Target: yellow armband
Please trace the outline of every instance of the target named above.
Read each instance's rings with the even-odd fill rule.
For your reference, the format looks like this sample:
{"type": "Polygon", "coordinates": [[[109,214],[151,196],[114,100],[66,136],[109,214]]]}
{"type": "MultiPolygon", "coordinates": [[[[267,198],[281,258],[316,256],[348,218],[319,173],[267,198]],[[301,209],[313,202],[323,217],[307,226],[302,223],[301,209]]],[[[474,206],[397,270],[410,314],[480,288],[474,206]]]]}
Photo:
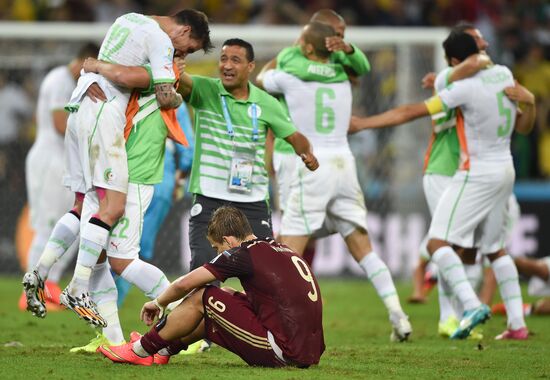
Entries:
{"type": "Polygon", "coordinates": [[[432,116],[439,113],[444,112],[444,106],[441,98],[437,95],[434,96],[425,101],[426,107],[427,107],[429,112],[432,116]]]}

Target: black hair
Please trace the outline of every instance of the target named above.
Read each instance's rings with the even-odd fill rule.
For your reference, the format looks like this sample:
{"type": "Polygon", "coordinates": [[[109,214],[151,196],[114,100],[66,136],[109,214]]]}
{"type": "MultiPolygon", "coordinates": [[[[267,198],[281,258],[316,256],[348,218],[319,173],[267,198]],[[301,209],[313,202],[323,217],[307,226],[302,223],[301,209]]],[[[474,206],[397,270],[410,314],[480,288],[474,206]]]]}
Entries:
{"type": "Polygon", "coordinates": [[[207,54],[213,47],[210,37],[210,31],[208,22],[208,18],[205,13],[192,9],[184,9],[172,16],[176,21],[177,24],[182,25],[187,25],[191,27],[191,38],[201,41],[202,49],[207,54]]]}
{"type": "Polygon", "coordinates": [[[246,57],[249,62],[250,62],[254,61],[255,57],[253,47],[250,43],[241,39],[237,38],[233,38],[225,41],[222,45],[222,47],[225,46],[238,46],[243,47],[246,51],[246,57]]]}
{"type": "Polygon", "coordinates": [[[99,47],[96,43],[89,42],[80,47],[80,48],[77,53],[76,58],[79,59],[84,59],[90,57],[92,57],[97,58],[99,53],[99,47]]]}
{"type": "Polygon", "coordinates": [[[451,33],[443,43],[443,46],[448,63],[450,64],[452,58],[456,58],[457,60],[461,62],[470,56],[474,54],[479,53],[479,49],[474,38],[470,35],[466,33],[451,33]]]}
{"type": "Polygon", "coordinates": [[[452,26],[451,33],[453,33],[458,34],[463,33],[469,30],[477,29],[475,25],[473,23],[466,21],[462,20],[457,23],[453,28],[452,26]]]}

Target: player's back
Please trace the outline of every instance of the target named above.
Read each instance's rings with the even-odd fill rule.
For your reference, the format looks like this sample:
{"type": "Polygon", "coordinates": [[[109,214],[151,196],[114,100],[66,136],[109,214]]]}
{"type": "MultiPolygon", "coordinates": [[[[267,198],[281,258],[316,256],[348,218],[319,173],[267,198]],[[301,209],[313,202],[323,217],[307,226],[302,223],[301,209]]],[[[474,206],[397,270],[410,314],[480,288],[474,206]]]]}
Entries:
{"type": "MultiPolygon", "coordinates": [[[[102,43],[98,58],[102,60],[127,66],[141,66],[151,62],[154,79],[160,79],[155,77],[157,73],[156,66],[163,66],[162,60],[165,60],[168,65],[165,69],[173,73],[172,66],[173,47],[169,37],[160,27],[158,23],[152,18],[138,13],[128,13],[117,18],[108,31],[102,43]]],[[[128,95],[131,90],[119,88],[118,90],[128,95]]],[[[174,79],[172,78],[162,78],[165,79],[174,79]]]]}
{"type": "Polygon", "coordinates": [[[250,278],[240,280],[262,323],[274,336],[277,343],[283,351],[285,358],[297,363],[305,365],[317,364],[324,349],[324,341],[322,323],[322,301],[319,287],[310,269],[305,262],[287,247],[270,240],[253,240],[246,248],[250,254],[254,269],[254,275],[250,278]]]}
{"type": "MultiPolygon", "coordinates": [[[[267,76],[263,83],[272,88],[277,85],[279,91],[284,95],[291,119],[299,131],[307,137],[316,149],[323,148],[342,150],[349,150],[347,135],[352,107],[352,99],[351,86],[349,80],[333,83],[324,83],[313,81],[304,81],[288,73],[278,70],[274,70],[270,79],[267,76]],[[269,80],[269,84],[265,83],[269,80]]],[[[319,67],[319,70],[331,70],[329,66],[320,64],[318,65],[310,65],[310,67],[319,67]]]]}
{"type": "Polygon", "coordinates": [[[57,110],[63,110],[63,108],[70,98],[72,92],[76,84],[67,66],[60,66],[51,70],[45,77],[40,86],[38,99],[36,116],[37,120],[37,133],[35,146],[43,146],[48,149],[50,153],[57,153],[62,154],[63,151],[64,139],[63,135],[57,131],[54,125],[53,112],[57,110]]]}
{"type": "Polygon", "coordinates": [[[514,86],[513,76],[509,69],[500,65],[496,65],[488,69],[481,71],[473,77],[453,83],[449,87],[450,91],[456,93],[456,99],[447,105],[460,107],[464,116],[465,131],[464,132],[469,154],[471,158],[486,162],[497,161],[504,159],[511,160],[510,145],[510,140],[514,127],[516,116],[516,105],[507,98],[503,90],[507,87],[514,86]]]}

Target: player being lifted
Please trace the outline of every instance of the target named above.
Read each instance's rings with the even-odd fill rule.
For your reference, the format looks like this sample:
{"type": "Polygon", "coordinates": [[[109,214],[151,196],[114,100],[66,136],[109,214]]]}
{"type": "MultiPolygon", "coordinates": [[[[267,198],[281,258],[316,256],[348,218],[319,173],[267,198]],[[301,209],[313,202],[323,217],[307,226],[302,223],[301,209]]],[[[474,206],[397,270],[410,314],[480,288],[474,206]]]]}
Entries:
{"type": "MultiPolygon", "coordinates": [[[[124,140],[125,112],[130,95],[130,90],[116,85],[100,76],[89,74],[81,77],[72,99],[78,111],[72,118],[76,132],[75,138],[67,143],[66,139],[68,175],[65,184],[76,194],[75,208],[60,219],[36,270],[25,275],[23,281],[31,312],[42,317],[46,312],[40,295],[43,290],[43,280],[47,275],[51,266],[78,236],[84,196],[93,197],[99,208],[88,221],[83,222],[76,268],[71,282],[60,298],[63,304],[73,310],[84,310],[88,321],[97,326],[105,323],[88,293],[90,276],[101,252],[106,247],[111,229],[123,214],[128,186],[128,166],[124,140]],[[91,84],[100,81],[108,100],[98,102],[92,98],[84,95],[91,84]]],[[[175,47],[182,56],[200,49],[207,51],[210,47],[208,23],[205,14],[188,8],[172,16],[147,16],[135,13],[126,14],[118,18],[109,30],[102,44],[99,58],[114,63],[137,66],[150,63],[156,98],[161,108],[177,108],[183,99],[174,90],[175,77],[172,64],[175,47]]],[[[127,272],[142,278],[149,269],[140,260],[118,261],[119,267],[135,267],[127,272]]]]}
{"type": "MultiPolygon", "coordinates": [[[[465,311],[461,322],[451,338],[466,338],[474,327],[490,317],[489,308],[480,302],[467,279],[462,263],[451,246],[468,247],[478,246],[490,261],[508,312],[508,329],[497,338],[506,339],[526,339],[528,333],[522,313],[522,301],[517,270],[511,258],[503,252],[506,206],[512,190],[515,175],[510,148],[510,136],[514,128],[521,133],[527,133],[532,129],[535,117],[534,97],[521,86],[515,86],[511,72],[505,66],[495,65],[469,78],[456,82],[425,102],[402,106],[373,117],[351,119],[353,128],[379,128],[397,125],[429,114],[436,120],[448,109],[460,107],[456,128],[461,150],[459,168],[435,209],[429,233],[428,251],[439,268],[440,278],[459,300],[465,311]],[[514,102],[521,101],[522,110],[518,113],[514,102]]],[[[443,44],[448,63],[453,67],[479,51],[474,38],[466,33],[452,33],[443,44]]]]}
{"type": "MultiPolygon", "coordinates": [[[[344,40],[345,35],[346,23],[342,16],[330,9],[321,9],[312,15],[310,22],[318,22],[331,26],[336,33],[325,40],[326,47],[331,53],[329,59],[330,63],[340,64],[331,67],[338,71],[345,71],[349,76],[351,82],[353,83],[357,76],[365,75],[370,69],[369,61],[363,52],[356,46],[344,40]]],[[[271,156],[269,147],[266,156],[267,167],[273,168],[277,185],[278,203],[279,209],[284,212],[296,163],[292,147],[282,139],[276,138],[272,141],[273,151],[271,156]]],[[[272,60],[265,66],[265,70],[270,69],[275,69],[287,72],[305,81],[314,81],[321,80],[330,82],[332,80],[338,82],[342,80],[340,75],[331,76],[332,71],[326,72],[315,70],[308,70],[311,62],[305,57],[297,41],[295,45],[285,48],[272,60]]],[[[331,221],[328,217],[322,229],[314,234],[316,239],[336,232],[331,221]]],[[[303,253],[304,258],[311,266],[315,253],[315,241],[311,239],[303,253]]],[[[283,106],[287,108],[286,103],[282,101],[283,106]]]]}
{"type": "Polygon", "coordinates": [[[405,341],[412,331],[408,318],[403,311],[390,272],[385,264],[372,249],[367,230],[364,197],[358,182],[354,158],[348,145],[347,136],[352,104],[351,86],[347,75],[340,64],[328,63],[330,53],[325,44],[325,39],[336,34],[330,26],[313,21],[304,28],[300,41],[302,52],[316,72],[334,73],[338,80],[331,74],[324,81],[321,77],[315,81],[305,81],[280,70],[266,70],[258,79],[268,92],[284,95],[292,120],[299,129],[312,143],[320,162],[319,172],[307,173],[303,165],[297,164],[290,187],[279,239],[301,255],[311,235],[322,227],[326,217],[331,218],[335,228],[343,237],[352,255],[370,279],[389,312],[392,326],[392,340],[405,341]]]}

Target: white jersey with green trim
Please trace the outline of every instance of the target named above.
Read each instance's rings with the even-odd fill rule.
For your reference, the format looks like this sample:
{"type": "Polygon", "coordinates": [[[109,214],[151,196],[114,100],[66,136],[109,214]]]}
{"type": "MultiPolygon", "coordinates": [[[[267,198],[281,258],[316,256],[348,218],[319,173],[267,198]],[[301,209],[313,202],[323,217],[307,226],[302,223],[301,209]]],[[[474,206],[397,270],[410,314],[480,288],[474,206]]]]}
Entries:
{"type": "Polygon", "coordinates": [[[453,83],[437,94],[447,108],[460,107],[464,117],[465,128],[464,135],[458,138],[464,138],[467,146],[467,152],[472,160],[481,161],[499,161],[505,159],[511,159],[510,142],[516,118],[516,104],[507,98],[503,90],[507,87],[514,86],[513,74],[506,66],[496,65],[488,69],[481,71],[473,77],[458,81],[453,83]]]}
{"type": "Polygon", "coordinates": [[[280,70],[270,70],[265,73],[263,84],[267,91],[274,94],[283,94],[287,103],[290,116],[297,129],[309,139],[314,148],[328,148],[340,151],[350,151],[347,136],[351,116],[352,100],[351,86],[349,81],[333,83],[324,83],[312,81],[307,82],[280,70]]]}
{"type": "MultiPolygon", "coordinates": [[[[117,18],[110,28],[102,43],[98,59],[127,66],[141,66],[150,63],[153,83],[175,82],[175,75],[173,69],[173,62],[174,48],[168,35],[162,30],[157,22],[150,17],[136,13],[128,13],[117,18]]],[[[129,90],[117,88],[119,91],[129,94],[129,90]]]]}
{"type": "Polygon", "coordinates": [[[52,154],[57,154],[62,155],[64,150],[64,138],[62,134],[55,129],[53,115],[53,111],[63,111],[65,105],[69,100],[76,83],[67,65],[65,65],[52,69],[45,77],[40,87],[36,111],[37,127],[36,139],[33,148],[39,147],[48,151],[52,154]]]}

